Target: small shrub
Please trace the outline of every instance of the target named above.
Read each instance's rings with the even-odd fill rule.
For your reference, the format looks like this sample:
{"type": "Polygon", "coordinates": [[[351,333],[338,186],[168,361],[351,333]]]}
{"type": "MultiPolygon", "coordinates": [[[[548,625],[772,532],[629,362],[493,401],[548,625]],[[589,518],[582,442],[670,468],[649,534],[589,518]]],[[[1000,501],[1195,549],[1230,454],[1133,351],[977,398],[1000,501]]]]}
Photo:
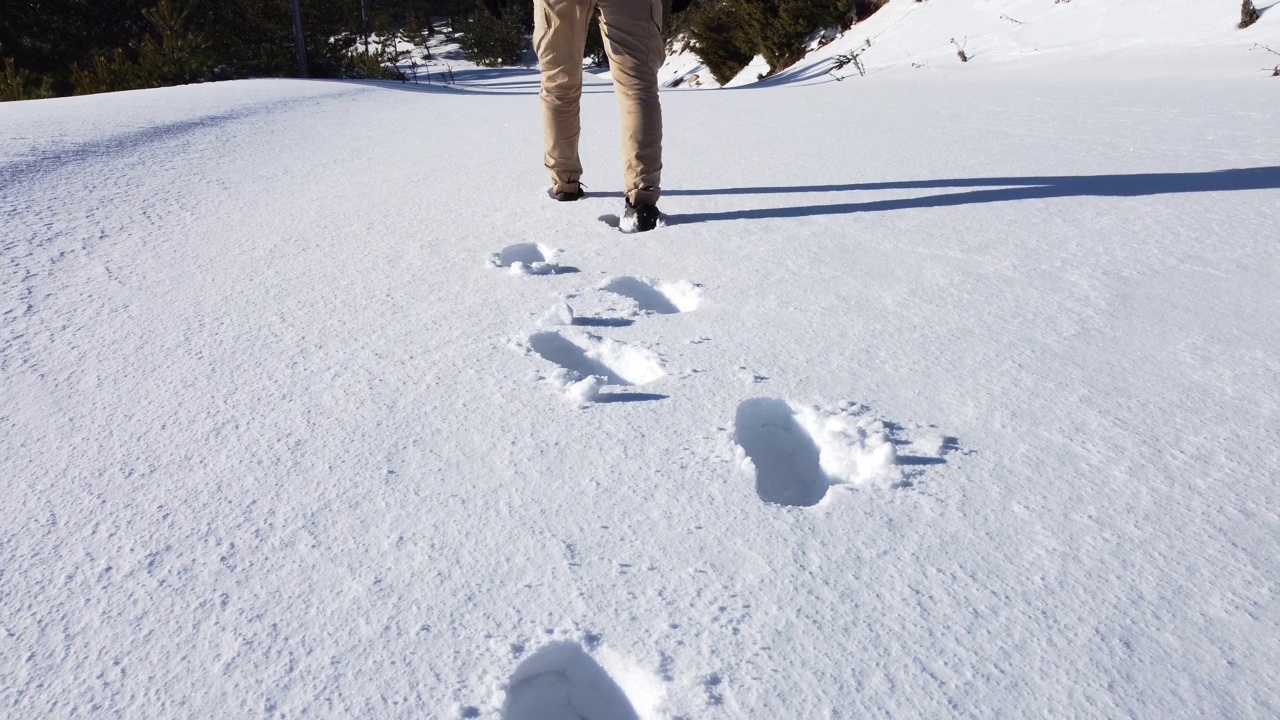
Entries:
{"type": "Polygon", "coordinates": [[[14,58],[4,58],[4,71],[0,76],[0,101],[11,101],[48,98],[54,96],[51,78],[45,77],[37,84],[33,82],[29,71],[16,68],[16,62],[14,58]]]}
{"type": "Polygon", "coordinates": [[[454,31],[459,34],[458,41],[461,50],[468,59],[479,65],[490,67],[521,64],[526,42],[523,24],[511,14],[505,12],[503,17],[496,17],[486,11],[478,11],[472,19],[457,22],[454,31]]]}
{"type": "Polygon", "coordinates": [[[851,14],[856,22],[860,22],[868,18],[886,4],[889,0],[853,0],[851,8],[851,14]]]}
{"type": "Polygon", "coordinates": [[[1252,0],[1242,0],[1241,19],[1238,28],[1243,30],[1257,22],[1260,16],[1252,0]]]}
{"type": "MultiPolygon", "coordinates": [[[[1250,48],[1251,51],[1255,49],[1262,49],[1274,55],[1280,56],[1280,53],[1268,46],[1256,43],[1250,48]]],[[[1271,71],[1273,77],[1280,77],[1280,65],[1278,65],[1273,69],[1271,71]]]]}
{"type": "Polygon", "coordinates": [[[188,19],[196,4],[190,3],[185,11],[180,13],[174,9],[168,0],[160,0],[154,8],[142,12],[151,23],[160,38],[147,34],[135,47],[138,53],[137,70],[137,79],[146,88],[197,82],[206,79],[210,74],[211,59],[206,50],[206,44],[201,37],[187,30],[188,19]]]}
{"type": "Polygon", "coordinates": [[[202,81],[212,76],[211,57],[206,51],[206,44],[202,38],[186,29],[194,4],[189,4],[185,11],[179,13],[168,0],[158,0],[158,5],[141,13],[153,25],[153,33],[130,45],[136,60],[125,54],[123,49],[117,48],[108,56],[95,56],[91,67],[85,71],[74,65],[71,72],[71,81],[76,95],[184,84],[202,81]]]}
{"type": "Polygon", "coordinates": [[[724,1],[708,6],[704,6],[701,12],[691,19],[689,27],[689,45],[707,67],[717,82],[722,85],[730,81],[751,62],[755,54],[752,41],[746,35],[742,24],[737,21],[736,7],[730,2],[724,1]]]}
{"type": "Polygon", "coordinates": [[[393,66],[387,64],[389,60],[385,55],[378,53],[366,53],[357,50],[349,53],[343,60],[339,75],[345,78],[405,80],[403,73],[393,66]]]}
{"type": "Polygon", "coordinates": [[[834,73],[852,64],[860,76],[865,77],[866,72],[860,58],[861,52],[856,51],[836,56],[833,60],[833,66],[827,73],[833,75],[838,80],[842,80],[843,76],[835,75],[834,73]]]}
{"type": "Polygon", "coordinates": [[[96,55],[89,70],[82,69],[77,65],[72,66],[70,79],[76,95],[81,95],[137,89],[143,87],[139,79],[139,71],[137,65],[126,58],[122,49],[117,48],[108,56],[96,55]]]}
{"type": "Polygon", "coordinates": [[[807,52],[807,40],[816,29],[838,26],[848,7],[828,0],[738,0],[747,27],[751,29],[755,39],[757,50],[769,63],[771,75],[799,61],[807,52]]]}

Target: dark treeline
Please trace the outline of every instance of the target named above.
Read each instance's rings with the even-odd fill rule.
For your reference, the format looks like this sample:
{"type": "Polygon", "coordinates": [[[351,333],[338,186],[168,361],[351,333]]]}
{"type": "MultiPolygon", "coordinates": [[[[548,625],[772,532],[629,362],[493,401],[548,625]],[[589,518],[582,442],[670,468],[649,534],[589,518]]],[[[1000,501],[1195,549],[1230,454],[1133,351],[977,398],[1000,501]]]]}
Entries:
{"type": "MultiPolygon", "coordinates": [[[[0,21],[0,101],[161,86],[231,78],[298,75],[290,0],[6,0],[0,21]]],[[[396,77],[390,64],[398,58],[384,54],[368,39],[397,37],[422,46],[435,31],[431,19],[448,17],[464,53],[484,65],[509,65],[527,61],[528,36],[533,24],[532,0],[299,0],[310,77],[396,77]]],[[[688,12],[671,16],[672,0],[665,0],[668,38],[684,36],[720,82],[728,81],[756,55],[764,55],[773,73],[801,58],[815,31],[836,26],[845,27],[875,11],[888,0],[696,0],[688,12]]],[[[607,62],[598,30],[592,29],[585,55],[598,65],[607,62]]]]}
{"type": "MultiPolygon", "coordinates": [[[[236,77],[297,75],[291,0],[7,0],[0,16],[0,99],[43,97],[175,84],[236,77]]],[[[483,8],[482,0],[299,0],[310,75],[319,77],[366,76],[386,73],[381,60],[356,52],[368,36],[387,37],[395,33],[427,35],[433,32],[430,18],[444,16],[472,17],[483,8]]]]}

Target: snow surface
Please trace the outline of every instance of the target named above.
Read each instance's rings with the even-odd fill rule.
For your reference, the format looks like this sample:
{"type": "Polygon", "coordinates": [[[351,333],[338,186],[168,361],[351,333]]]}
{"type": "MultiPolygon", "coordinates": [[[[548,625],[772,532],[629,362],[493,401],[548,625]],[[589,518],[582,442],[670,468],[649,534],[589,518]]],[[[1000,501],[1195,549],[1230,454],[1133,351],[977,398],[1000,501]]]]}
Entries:
{"type": "MultiPolygon", "coordinates": [[[[629,236],[610,226],[621,204],[615,98],[595,75],[583,103],[587,199],[562,205],[546,198],[534,72],[461,69],[463,86],[259,80],[0,105],[0,474],[0,713],[8,717],[292,715],[469,718],[807,718],[975,716],[1269,717],[1280,713],[1280,488],[1280,136],[1280,86],[1249,46],[1280,28],[1276,11],[1248,31],[1219,31],[1220,12],[1172,0],[1145,15],[1179,31],[1131,48],[1120,31],[1029,60],[892,68],[838,83],[813,66],[742,90],[666,93],[665,228],[629,236]]],[[[908,33],[942,60],[953,6],[1040,22],[1030,9],[1072,14],[1080,28],[1128,23],[1141,2],[893,2],[865,24],[941,16],[908,33]]],[[[1006,22],[968,36],[972,48],[1002,47],[1032,30],[1006,22]]]]}

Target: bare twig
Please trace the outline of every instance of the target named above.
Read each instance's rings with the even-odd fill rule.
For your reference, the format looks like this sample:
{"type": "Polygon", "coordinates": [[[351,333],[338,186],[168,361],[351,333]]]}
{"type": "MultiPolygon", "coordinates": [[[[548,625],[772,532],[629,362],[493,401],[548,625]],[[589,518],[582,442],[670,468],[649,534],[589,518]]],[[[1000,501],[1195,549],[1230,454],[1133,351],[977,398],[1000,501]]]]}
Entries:
{"type": "Polygon", "coordinates": [[[1024,22],[1002,14],[1000,17],[1014,23],[1018,25],[1024,25],[1024,22]]]}
{"type": "Polygon", "coordinates": [[[1257,49],[1262,49],[1267,51],[1280,57],[1280,52],[1273,49],[1268,46],[1258,43],[1254,43],[1250,50],[1257,49]]]}
{"type": "Polygon", "coordinates": [[[962,43],[957,42],[953,37],[951,41],[957,49],[957,55],[961,62],[968,62],[969,58],[962,43]]]}
{"type": "Polygon", "coordinates": [[[833,60],[833,67],[828,71],[838,80],[843,80],[843,76],[833,74],[841,69],[852,64],[858,72],[860,76],[865,77],[865,68],[860,59],[861,51],[838,55],[833,60]]]}

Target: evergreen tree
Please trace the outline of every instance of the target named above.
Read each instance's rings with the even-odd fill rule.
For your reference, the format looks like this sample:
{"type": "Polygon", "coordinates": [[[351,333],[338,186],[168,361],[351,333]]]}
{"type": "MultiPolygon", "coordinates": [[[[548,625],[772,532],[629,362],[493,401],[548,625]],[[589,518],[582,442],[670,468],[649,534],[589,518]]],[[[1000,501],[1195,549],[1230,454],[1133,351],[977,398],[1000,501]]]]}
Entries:
{"type": "Polygon", "coordinates": [[[18,68],[13,58],[6,58],[3,63],[4,69],[0,76],[0,101],[12,101],[53,97],[52,80],[46,76],[38,84],[32,79],[29,71],[18,68]]]}
{"type": "Polygon", "coordinates": [[[740,16],[738,5],[734,0],[719,0],[702,7],[690,17],[688,31],[691,47],[719,83],[723,85],[733,79],[754,57],[756,44],[754,34],[749,32],[744,24],[738,21],[740,16]]]}
{"type": "MultiPolygon", "coordinates": [[[[6,0],[0,16],[0,97],[9,98],[121,89],[249,76],[291,76],[297,73],[290,0],[6,0]]],[[[467,53],[483,64],[517,64],[523,60],[534,18],[531,0],[301,0],[301,16],[311,77],[387,75],[386,57],[355,52],[361,40],[374,34],[388,40],[397,36],[412,40],[432,32],[431,16],[450,16],[467,53]]],[[[604,62],[603,43],[593,34],[591,53],[596,62],[604,62]]]]}
{"type": "Polygon", "coordinates": [[[486,10],[476,13],[473,18],[454,22],[454,31],[459,34],[457,42],[468,59],[480,65],[490,67],[520,64],[526,47],[525,31],[522,25],[510,15],[495,17],[486,10]]]}

